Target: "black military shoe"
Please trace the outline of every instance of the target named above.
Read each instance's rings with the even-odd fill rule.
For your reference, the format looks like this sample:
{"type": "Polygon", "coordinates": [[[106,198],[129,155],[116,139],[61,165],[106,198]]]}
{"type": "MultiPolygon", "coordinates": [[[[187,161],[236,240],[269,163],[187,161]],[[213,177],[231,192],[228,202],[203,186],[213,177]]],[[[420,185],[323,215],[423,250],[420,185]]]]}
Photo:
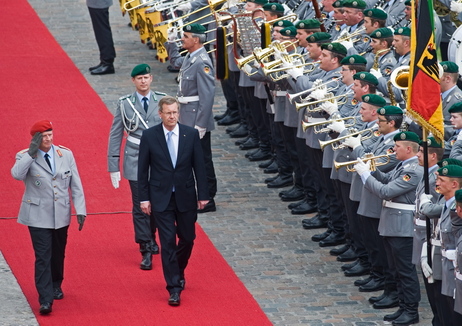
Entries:
{"type": "Polygon", "coordinates": [[[266,161],[259,164],[259,168],[265,169],[267,168],[275,162],[275,160],[273,156],[272,158],[266,161]]]}
{"type": "MultiPolygon", "coordinates": [[[[305,200],[307,199],[303,199],[303,200],[293,203],[292,203],[288,205],[288,209],[292,209],[308,201],[305,200]]],[[[312,219],[303,219],[302,222],[303,223],[310,221],[312,219]]]]}
{"type": "Polygon", "coordinates": [[[244,156],[247,158],[252,155],[256,153],[261,149],[258,148],[256,149],[254,149],[247,152],[244,156]]]}
{"type": "Polygon", "coordinates": [[[319,242],[324,239],[328,237],[328,236],[333,232],[329,229],[324,232],[320,234],[313,235],[311,238],[311,240],[315,242],[319,242]]]}
{"type": "Polygon", "coordinates": [[[341,270],[344,271],[348,270],[354,267],[361,262],[358,260],[357,260],[353,262],[348,264],[345,264],[341,266],[341,270]]]}
{"type": "Polygon", "coordinates": [[[406,304],[405,310],[399,317],[392,321],[392,325],[403,325],[401,326],[408,325],[417,324],[419,321],[419,315],[417,309],[415,309],[409,310],[406,304]]]}
{"type": "Polygon", "coordinates": [[[246,131],[247,129],[244,125],[240,124],[239,124],[237,125],[236,125],[229,127],[225,129],[226,133],[230,134],[231,133],[237,130],[242,127],[245,128],[246,131]]]}
{"type": "Polygon", "coordinates": [[[386,321],[391,322],[398,318],[399,317],[404,313],[405,309],[401,307],[397,310],[397,311],[391,314],[388,314],[383,317],[383,320],[386,321]]]}
{"type": "Polygon", "coordinates": [[[239,123],[240,121],[240,116],[238,115],[232,115],[228,114],[223,118],[217,121],[217,123],[218,125],[227,126],[239,123]]]}
{"type": "Polygon", "coordinates": [[[275,180],[279,177],[279,174],[275,175],[277,176],[270,177],[265,179],[264,182],[265,183],[267,184],[275,180]]]}
{"type": "Polygon", "coordinates": [[[48,314],[52,312],[52,303],[48,302],[41,304],[39,309],[39,313],[42,315],[44,315],[48,314]]]}
{"type": "Polygon", "coordinates": [[[253,138],[249,138],[246,142],[240,145],[239,148],[242,150],[248,150],[252,149],[260,147],[259,146],[259,142],[257,139],[253,138]]]}
{"type": "Polygon", "coordinates": [[[272,157],[272,155],[270,152],[263,150],[259,149],[257,152],[247,157],[249,160],[254,162],[257,161],[261,161],[266,160],[272,157]]]}
{"type": "MultiPolygon", "coordinates": [[[[310,214],[311,213],[317,212],[317,207],[312,206],[312,205],[307,202],[304,203],[296,207],[291,210],[291,214],[296,215],[310,214]]],[[[319,227],[322,227],[327,224],[323,221],[320,220],[319,227]]]]}
{"type": "Polygon", "coordinates": [[[266,174],[270,174],[277,173],[279,171],[279,167],[278,164],[274,159],[273,163],[266,168],[265,168],[263,172],[266,174]]]}
{"type": "Polygon", "coordinates": [[[373,296],[368,299],[368,301],[372,304],[381,300],[388,295],[389,291],[386,291],[385,289],[384,293],[383,293],[379,296],[373,296]]]}
{"type": "Polygon", "coordinates": [[[351,245],[347,244],[341,247],[332,249],[329,251],[330,255],[337,256],[341,255],[342,254],[347,251],[350,247],[350,246],[351,245]]]}
{"type": "Polygon", "coordinates": [[[90,72],[98,68],[104,64],[103,62],[98,63],[100,64],[90,67],[89,70],[90,72]]]}
{"type": "Polygon", "coordinates": [[[248,136],[248,131],[246,126],[241,124],[237,129],[229,133],[230,137],[233,138],[243,138],[247,136],[248,136]]]}
{"type": "Polygon", "coordinates": [[[358,257],[358,256],[355,251],[351,246],[347,251],[338,256],[336,260],[340,262],[347,262],[356,260],[358,257]]]}
{"type": "Polygon", "coordinates": [[[373,278],[370,276],[364,279],[359,279],[354,281],[354,285],[359,287],[360,286],[364,285],[370,282],[373,278]]]}
{"type": "Polygon", "coordinates": [[[344,275],[348,277],[358,276],[367,275],[370,273],[370,267],[365,265],[367,264],[365,263],[360,261],[359,264],[357,264],[353,267],[344,271],[344,275]]]}
{"type": "Polygon", "coordinates": [[[240,139],[236,141],[235,140],[235,145],[238,146],[239,146],[247,141],[250,137],[251,136],[247,136],[247,137],[240,139]]]}
{"type": "Polygon", "coordinates": [[[180,294],[178,293],[174,293],[170,294],[170,297],[168,301],[168,304],[172,306],[179,306],[180,304],[180,294]]]}
{"type": "Polygon", "coordinates": [[[113,64],[104,64],[99,67],[91,71],[91,75],[97,75],[114,74],[115,72],[115,70],[113,64]]]}
{"type": "Polygon", "coordinates": [[[392,292],[382,298],[381,300],[374,303],[373,306],[374,309],[385,309],[397,307],[399,303],[397,292],[392,292]]]}
{"type": "Polygon", "coordinates": [[[335,246],[346,243],[346,240],[344,235],[339,234],[335,232],[332,232],[329,236],[319,242],[319,247],[335,246]]]}
{"type": "Polygon", "coordinates": [[[270,188],[279,188],[286,187],[292,185],[293,185],[293,176],[291,175],[286,176],[282,176],[279,174],[277,178],[274,180],[268,183],[267,182],[267,187],[270,188]]]}
{"type": "Polygon", "coordinates": [[[384,287],[385,283],[383,279],[381,280],[380,280],[373,278],[371,281],[364,285],[359,286],[359,291],[362,292],[374,292],[379,291],[384,289],[384,287]]]}

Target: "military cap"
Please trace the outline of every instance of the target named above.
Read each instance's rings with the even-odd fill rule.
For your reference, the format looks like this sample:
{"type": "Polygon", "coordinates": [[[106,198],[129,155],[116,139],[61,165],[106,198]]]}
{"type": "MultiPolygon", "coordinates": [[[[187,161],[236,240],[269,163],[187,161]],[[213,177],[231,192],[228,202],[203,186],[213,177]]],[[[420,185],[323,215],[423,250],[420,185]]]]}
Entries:
{"type": "Polygon", "coordinates": [[[366,7],[366,2],[362,0],[344,0],[343,3],[343,7],[359,9],[365,9],[366,7]]]}
{"type": "Polygon", "coordinates": [[[373,85],[378,85],[378,80],[375,76],[368,72],[359,72],[354,75],[353,74],[353,79],[356,80],[361,80],[373,85]]]}
{"type": "Polygon", "coordinates": [[[297,31],[295,27],[293,26],[288,26],[290,27],[286,27],[279,31],[279,33],[283,36],[291,37],[295,37],[297,35],[297,31]]]}
{"type": "Polygon", "coordinates": [[[132,71],[131,73],[131,77],[136,77],[134,76],[141,75],[150,74],[151,70],[150,66],[147,64],[140,64],[136,66],[135,66],[132,71]]]}
{"type": "Polygon", "coordinates": [[[252,2],[263,6],[264,5],[268,3],[268,0],[248,0],[245,2],[252,2]]]}
{"type": "Polygon", "coordinates": [[[280,20],[278,21],[274,23],[273,22],[273,27],[281,27],[286,28],[284,27],[294,26],[292,22],[288,20],[280,20]]]}
{"type": "Polygon", "coordinates": [[[403,131],[405,132],[400,132],[393,137],[394,142],[399,141],[407,141],[414,142],[418,144],[420,144],[420,139],[418,135],[416,133],[408,131],[403,131]]]}
{"type": "Polygon", "coordinates": [[[412,6],[411,0],[406,0],[405,2],[405,6],[412,6]]]}
{"type": "Polygon", "coordinates": [[[338,0],[336,1],[331,5],[335,8],[342,8],[343,6],[343,2],[345,1],[341,0],[338,0]]]}
{"type": "Polygon", "coordinates": [[[364,16],[367,17],[373,18],[375,19],[386,20],[388,15],[387,14],[386,12],[380,9],[376,8],[371,8],[373,9],[367,9],[363,11],[364,16]]]}
{"type": "Polygon", "coordinates": [[[326,43],[321,45],[321,49],[328,50],[328,51],[342,55],[347,55],[347,49],[342,44],[338,43],[326,43]]]}
{"type": "Polygon", "coordinates": [[[382,107],[386,105],[386,102],[384,98],[378,95],[374,94],[366,94],[362,96],[362,99],[364,103],[367,103],[374,106],[381,107],[382,107]]]}
{"type": "Polygon", "coordinates": [[[451,73],[457,73],[459,72],[459,68],[457,64],[453,62],[449,61],[442,61],[440,63],[443,68],[444,72],[451,73]]]}
{"type": "Polygon", "coordinates": [[[355,54],[357,55],[353,55],[345,57],[341,62],[342,65],[357,65],[362,64],[366,65],[367,64],[367,60],[363,57],[359,55],[355,54]]]}
{"type": "MultiPolygon", "coordinates": [[[[433,137],[428,137],[426,143],[427,143],[427,147],[432,148],[442,148],[442,144],[436,141],[437,140],[433,137]]],[[[423,139],[420,143],[420,146],[423,146],[424,143],[423,139]]]]}
{"type": "Polygon", "coordinates": [[[391,106],[391,105],[389,106],[385,106],[376,111],[378,112],[378,114],[383,116],[390,115],[403,115],[403,112],[401,108],[395,106],[391,106]]]}
{"type": "Polygon", "coordinates": [[[447,165],[443,167],[442,167],[439,169],[437,171],[440,176],[443,176],[457,178],[462,178],[462,166],[458,165],[447,165]]]}
{"type": "Polygon", "coordinates": [[[373,31],[370,35],[371,38],[379,39],[391,37],[393,36],[393,34],[392,30],[386,27],[382,28],[379,28],[373,31]]]}
{"type": "Polygon", "coordinates": [[[454,104],[449,108],[448,112],[451,113],[461,113],[462,111],[462,102],[458,102],[454,104]]]}
{"type": "Polygon", "coordinates": [[[462,189],[458,189],[460,190],[456,190],[455,194],[455,198],[456,202],[461,203],[462,203],[462,189]]]}
{"type": "Polygon", "coordinates": [[[450,165],[458,165],[462,167],[462,161],[458,160],[454,158],[447,158],[442,160],[437,163],[440,168],[450,165]]]}
{"type": "Polygon", "coordinates": [[[270,11],[280,13],[284,13],[284,8],[281,4],[277,3],[267,3],[263,5],[263,10],[266,11],[270,11]]]}
{"type": "Polygon", "coordinates": [[[324,32],[316,32],[306,38],[306,41],[309,43],[327,43],[331,42],[331,34],[324,32]]]}
{"type": "Polygon", "coordinates": [[[183,31],[197,34],[205,34],[207,29],[203,26],[200,24],[195,23],[184,26],[183,27],[183,31]]]}
{"type": "Polygon", "coordinates": [[[52,128],[52,123],[48,120],[40,120],[42,121],[37,121],[31,128],[30,133],[33,137],[37,132],[41,133],[46,131],[50,131],[54,128],[52,128]]]}
{"type": "Polygon", "coordinates": [[[308,19],[304,20],[301,20],[296,23],[295,26],[298,29],[316,29],[320,28],[320,23],[318,20],[314,19],[308,19]]]}
{"type": "Polygon", "coordinates": [[[400,27],[396,29],[395,28],[394,35],[396,35],[409,36],[410,38],[411,34],[411,31],[409,27],[400,27]]]}

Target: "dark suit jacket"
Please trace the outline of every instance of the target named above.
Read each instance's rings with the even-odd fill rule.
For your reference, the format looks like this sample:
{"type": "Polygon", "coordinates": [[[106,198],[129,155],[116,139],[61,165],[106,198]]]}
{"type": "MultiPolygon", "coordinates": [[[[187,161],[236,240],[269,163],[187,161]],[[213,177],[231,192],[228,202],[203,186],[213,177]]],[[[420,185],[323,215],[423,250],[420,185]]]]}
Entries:
{"type": "Polygon", "coordinates": [[[165,211],[169,203],[172,192],[173,186],[175,186],[175,196],[178,209],[181,212],[192,210],[197,208],[197,200],[208,200],[209,198],[204,159],[199,137],[198,131],[193,128],[179,124],[179,138],[177,160],[176,167],[174,168],[170,157],[162,125],[162,123],[144,131],[141,138],[139,154],[138,169],[139,201],[150,201],[152,211],[161,212],[165,211]],[[196,193],[196,182],[197,184],[197,196],[196,193]]]}

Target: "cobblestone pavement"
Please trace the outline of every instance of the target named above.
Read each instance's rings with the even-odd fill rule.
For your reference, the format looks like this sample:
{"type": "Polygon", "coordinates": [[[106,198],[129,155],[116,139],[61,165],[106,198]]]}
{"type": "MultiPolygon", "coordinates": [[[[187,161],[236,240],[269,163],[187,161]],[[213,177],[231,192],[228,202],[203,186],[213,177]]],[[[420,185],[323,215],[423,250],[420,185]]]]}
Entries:
{"type": "MultiPolygon", "coordinates": [[[[212,132],[212,144],[219,189],[217,198],[218,212],[199,215],[199,222],[218,249],[275,325],[293,325],[304,324],[316,326],[339,325],[383,325],[382,316],[395,310],[378,311],[373,309],[366,299],[378,293],[360,293],[353,283],[356,278],[346,278],[340,271],[341,264],[328,254],[329,249],[320,247],[309,238],[319,231],[303,231],[300,220],[306,217],[292,215],[278,196],[279,189],[268,189],[263,181],[266,177],[256,164],[244,158],[245,152],[239,150],[225,132],[225,127],[217,127],[217,131],[212,132]]],[[[122,17],[117,5],[110,8],[111,19],[117,55],[115,65],[116,75],[91,76],[87,67],[98,63],[98,52],[84,0],[28,0],[53,35],[102,99],[109,109],[113,112],[118,97],[133,91],[128,76],[134,65],[145,61],[153,67],[154,89],[174,94],[176,90],[175,75],[166,71],[167,64],[160,63],[155,60],[155,51],[149,49],[139,41],[137,33],[127,26],[128,17],[122,17]]],[[[34,320],[26,301],[21,297],[19,288],[11,279],[8,266],[0,259],[0,286],[3,290],[5,285],[8,289],[7,294],[0,290],[0,325],[32,325],[34,320]],[[9,304],[9,309],[3,309],[5,301],[9,304]]],[[[423,291],[420,325],[431,325],[431,313],[423,291]]],[[[218,86],[215,104],[216,114],[224,111],[224,99],[218,86]]]]}

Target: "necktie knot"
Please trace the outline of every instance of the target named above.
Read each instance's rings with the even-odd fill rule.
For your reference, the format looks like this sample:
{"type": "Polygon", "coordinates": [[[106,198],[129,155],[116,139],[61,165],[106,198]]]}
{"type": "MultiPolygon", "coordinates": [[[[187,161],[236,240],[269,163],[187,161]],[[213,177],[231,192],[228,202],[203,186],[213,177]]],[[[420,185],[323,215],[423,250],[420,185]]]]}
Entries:
{"type": "Polygon", "coordinates": [[[148,109],[148,99],[147,97],[143,97],[142,100],[144,103],[143,107],[145,112],[147,113],[148,109]]]}

